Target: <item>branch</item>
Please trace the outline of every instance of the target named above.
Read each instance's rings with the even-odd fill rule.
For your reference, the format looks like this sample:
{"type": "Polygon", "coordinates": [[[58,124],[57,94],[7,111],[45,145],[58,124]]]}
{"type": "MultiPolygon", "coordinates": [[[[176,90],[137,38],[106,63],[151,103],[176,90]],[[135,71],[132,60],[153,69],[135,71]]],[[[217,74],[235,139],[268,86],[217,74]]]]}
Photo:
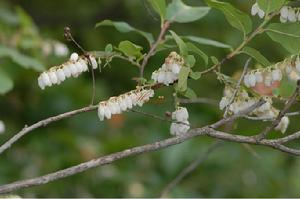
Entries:
{"type": "Polygon", "coordinates": [[[271,125],[266,127],[258,136],[257,134],[257,139],[261,139],[266,137],[268,133],[276,127],[280,122],[282,118],[283,117],[284,117],[290,107],[294,104],[297,99],[298,95],[299,97],[300,87],[300,80],[298,80],[297,83],[297,87],[294,93],[289,99],[284,107],[280,112],[276,119],[273,121],[271,125]]]}
{"type": "Polygon", "coordinates": [[[57,116],[50,117],[46,119],[40,121],[28,127],[25,124],[25,127],[15,135],[2,145],[1,144],[0,150],[0,154],[4,152],[6,150],[11,147],[11,145],[15,143],[17,141],[23,136],[32,131],[38,128],[46,126],[51,123],[67,118],[78,114],[80,113],[92,111],[98,108],[97,104],[92,106],[90,106],[75,110],[57,115],[57,116]]]}
{"type": "Polygon", "coordinates": [[[171,182],[167,184],[167,185],[162,191],[160,195],[161,199],[163,197],[166,197],[166,194],[173,188],[184,178],[192,172],[203,163],[214,150],[218,147],[219,147],[221,142],[217,141],[218,142],[213,143],[208,149],[195,160],[193,161],[178,174],[171,182]]]}
{"type": "Polygon", "coordinates": [[[144,73],[144,69],[147,64],[150,57],[152,56],[158,45],[162,40],[165,33],[169,27],[170,26],[170,22],[169,21],[165,21],[162,26],[161,29],[160,33],[156,41],[151,47],[149,51],[144,58],[142,63],[140,67],[140,78],[143,78],[144,73]]]}

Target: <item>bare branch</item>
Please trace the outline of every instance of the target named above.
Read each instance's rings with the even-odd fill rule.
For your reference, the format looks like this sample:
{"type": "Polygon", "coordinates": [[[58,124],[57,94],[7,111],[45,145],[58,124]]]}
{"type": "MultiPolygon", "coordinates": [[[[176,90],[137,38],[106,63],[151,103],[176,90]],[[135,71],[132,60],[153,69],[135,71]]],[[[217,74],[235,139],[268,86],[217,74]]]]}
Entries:
{"type": "Polygon", "coordinates": [[[190,104],[199,103],[206,104],[215,105],[213,106],[218,105],[218,100],[207,98],[203,98],[189,99],[179,98],[178,101],[179,99],[179,103],[184,104],[190,104]]]}
{"type": "Polygon", "coordinates": [[[240,90],[240,86],[248,69],[249,63],[250,65],[251,58],[249,58],[246,62],[244,66],[243,71],[240,78],[237,83],[236,87],[232,96],[227,106],[226,105],[226,109],[224,113],[224,117],[228,117],[227,116],[229,109],[230,106],[234,101],[236,97],[239,90],[240,90]]]}
{"type": "Polygon", "coordinates": [[[221,142],[220,141],[216,141],[218,142],[213,143],[208,149],[195,160],[193,161],[178,174],[171,182],[167,184],[167,185],[162,191],[160,195],[160,197],[166,197],[166,194],[180,182],[184,178],[192,172],[204,162],[208,157],[216,148],[220,146],[221,142]]]}
{"type": "Polygon", "coordinates": [[[2,145],[1,144],[0,150],[0,154],[2,153],[9,148],[13,144],[17,141],[22,137],[28,133],[38,128],[43,127],[53,122],[54,122],[76,115],[80,113],[92,111],[96,109],[99,106],[95,105],[94,106],[90,106],[75,110],[54,116],[40,121],[30,126],[26,126],[19,132],[2,145]]]}
{"type": "Polygon", "coordinates": [[[268,133],[276,127],[280,122],[282,118],[283,117],[284,117],[290,107],[294,104],[297,99],[298,95],[299,97],[300,87],[300,80],[298,80],[297,83],[297,87],[294,93],[289,99],[286,103],[284,107],[280,112],[276,119],[273,121],[271,125],[266,127],[258,136],[257,134],[257,139],[262,139],[266,137],[268,133]]]}

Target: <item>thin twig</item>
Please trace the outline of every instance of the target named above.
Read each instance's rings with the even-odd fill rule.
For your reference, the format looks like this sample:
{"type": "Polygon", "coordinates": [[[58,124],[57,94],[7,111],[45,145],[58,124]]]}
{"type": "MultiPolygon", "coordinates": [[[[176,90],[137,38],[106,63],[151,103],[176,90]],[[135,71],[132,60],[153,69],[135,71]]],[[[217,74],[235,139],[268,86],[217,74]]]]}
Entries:
{"type": "Polygon", "coordinates": [[[281,120],[285,115],[289,109],[295,102],[296,101],[298,96],[299,96],[300,88],[300,80],[298,80],[297,83],[297,87],[294,93],[289,99],[286,103],[284,107],[280,112],[277,117],[272,123],[272,124],[268,126],[258,135],[257,134],[257,139],[262,139],[266,137],[268,133],[274,129],[280,122],[281,120]]]}
{"type": "Polygon", "coordinates": [[[170,22],[169,21],[165,21],[162,26],[160,32],[160,33],[156,41],[151,47],[149,51],[144,58],[142,63],[140,67],[140,78],[143,78],[144,73],[144,69],[147,64],[150,57],[154,55],[153,54],[155,51],[157,47],[161,42],[163,39],[164,35],[169,27],[170,26],[170,22]]]}
{"type": "Polygon", "coordinates": [[[216,143],[211,144],[209,148],[202,154],[195,160],[194,160],[186,167],[169,183],[165,187],[162,191],[160,195],[160,197],[167,197],[167,193],[172,189],[178,184],[187,176],[200,166],[209,156],[216,148],[220,146],[221,142],[219,141],[214,142],[216,143]]]}
{"type": "Polygon", "coordinates": [[[190,99],[178,98],[179,102],[179,103],[184,104],[193,104],[195,103],[206,104],[215,105],[213,106],[218,105],[218,100],[207,98],[202,98],[190,99]]]}
{"type": "Polygon", "coordinates": [[[228,115],[229,108],[230,106],[234,101],[238,93],[238,92],[240,89],[241,84],[248,69],[249,63],[250,65],[251,58],[249,58],[246,62],[244,66],[243,71],[240,78],[237,83],[236,86],[236,87],[232,96],[227,106],[226,105],[226,109],[224,113],[223,117],[227,117],[228,115]]]}

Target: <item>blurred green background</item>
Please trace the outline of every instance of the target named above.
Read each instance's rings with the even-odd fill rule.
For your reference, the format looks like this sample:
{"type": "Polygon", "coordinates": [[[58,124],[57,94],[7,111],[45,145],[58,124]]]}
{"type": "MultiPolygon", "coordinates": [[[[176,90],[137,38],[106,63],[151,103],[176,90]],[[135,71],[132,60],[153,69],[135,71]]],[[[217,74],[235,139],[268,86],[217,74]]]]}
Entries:
{"type": "MultiPolygon", "coordinates": [[[[72,44],[63,39],[63,28],[69,25],[76,40],[87,50],[103,50],[108,43],[116,45],[123,40],[129,40],[144,47],[146,53],[148,49],[146,40],[138,34],[132,33],[123,34],[110,27],[93,28],[96,23],[105,19],[127,22],[135,27],[152,33],[157,37],[160,25],[159,19],[145,0],[113,0],[109,1],[99,0],[88,1],[70,0],[59,1],[55,0],[0,0],[0,45],[9,47],[37,60],[46,68],[61,63],[70,56],[57,56],[52,53],[45,55],[43,44],[47,41],[64,43],[69,49],[69,53],[80,51],[72,44]]],[[[36,130],[23,138],[10,149],[0,156],[0,184],[4,184],[17,180],[34,177],[68,167],[107,154],[119,151],[127,148],[152,142],[169,137],[169,123],[156,120],[131,112],[125,113],[110,120],[99,123],[96,112],[90,112],[57,122],[36,130]]],[[[169,192],[169,197],[300,197],[300,159],[268,148],[255,146],[250,149],[245,145],[225,142],[213,152],[204,163],[169,192]]],[[[41,186],[24,189],[14,193],[24,197],[158,197],[163,188],[189,163],[198,157],[215,141],[210,138],[200,137],[190,141],[159,151],[127,158],[106,166],[101,167],[41,186]]],[[[78,79],[72,78],[60,85],[41,90],[37,83],[39,72],[33,69],[27,69],[6,57],[0,58],[0,72],[9,76],[13,81],[14,86],[10,92],[0,96],[0,119],[6,123],[6,132],[0,136],[0,143],[4,142],[25,126],[45,118],[86,106],[90,103],[92,87],[91,74],[83,74],[78,79]]],[[[193,23],[185,24],[173,24],[170,29],[181,35],[192,35],[210,38],[226,43],[234,47],[241,42],[242,35],[231,27],[220,12],[213,10],[205,17],[193,23]]],[[[114,60],[110,66],[96,73],[96,102],[133,89],[136,83],[131,79],[138,76],[137,68],[122,60],[114,60]]],[[[202,126],[218,120],[222,115],[217,106],[202,104],[186,105],[190,113],[190,122],[195,126],[202,126]]],[[[198,96],[220,100],[223,88],[214,75],[208,75],[199,80],[190,82],[190,86],[196,91],[198,96]]],[[[163,116],[165,111],[173,111],[172,88],[162,88],[156,92],[155,99],[142,107],[143,111],[163,116]],[[164,96],[164,100],[158,100],[158,96],[164,96]]],[[[287,55],[286,51],[262,34],[249,44],[258,49],[272,62],[280,61],[287,55]]],[[[242,119],[235,123],[232,132],[247,135],[259,132],[266,124],[261,122],[247,121],[242,119]]],[[[170,50],[160,52],[152,58],[146,68],[146,77],[150,78],[151,72],[161,66],[170,50]]],[[[247,57],[241,55],[224,65],[224,73],[231,75],[240,70],[247,57]]],[[[198,46],[205,52],[220,59],[227,54],[230,50],[203,46],[198,46]]],[[[234,0],[228,2],[248,13],[254,1],[234,0]]],[[[298,117],[293,117],[287,133],[292,133],[300,126],[296,124],[298,117]]],[[[186,0],[188,5],[205,5],[200,0],[186,0]]],[[[253,18],[254,24],[259,24],[258,18],[253,18]]],[[[199,60],[199,70],[205,69],[199,60]]],[[[277,136],[279,132],[273,132],[271,136],[277,136]]]]}

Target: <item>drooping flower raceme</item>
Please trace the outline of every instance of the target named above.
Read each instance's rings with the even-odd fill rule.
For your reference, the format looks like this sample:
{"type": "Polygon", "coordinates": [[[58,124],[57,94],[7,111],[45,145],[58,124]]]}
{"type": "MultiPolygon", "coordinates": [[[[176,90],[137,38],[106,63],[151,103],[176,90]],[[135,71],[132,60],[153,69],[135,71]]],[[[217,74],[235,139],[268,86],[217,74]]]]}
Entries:
{"type": "Polygon", "coordinates": [[[257,3],[253,4],[253,5],[251,9],[251,15],[256,16],[254,15],[258,15],[261,19],[262,18],[265,16],[265,12],[259,7],[258,3],[257,3]]]}
{"type": "Polygon", "coordinates": [[[178,75],[182,66],[183,66],[184,62],[183,58],[178,54],[175,52],[171,52],[167,58],[165,59],[165,63],[157,70],[152,73],[151,79],[152,79],[157,83],[164,83],[162,84],[169,86],[167,85],[171,84],[177,80],[178,80],[178,75]]]}
{"type": "Polygon", "coordinates": [[[88,64],[91,64],[93,69],[96,69],[98,66],[97,62],[94,56],[90,55],[87,59],[85,56],[80,56],[76,53],[72,53],[70,57],[69,61],[66,62],[58,66],[51,67],[50,69],[42,73],[38,78],[38,84],[41,89],[43,89],[48,86],[50,87],[51,86],[56,84],[60,84],[62,82],[66,79],[72,77],[77,77],[83,72],[89,71],[88,70],[88,64]]]}
{"type": "Polygon", "coordinates": [[[3,134],[5,131],[5,126],[4,122],[0,120],[0,134],[3,134]]]}
{"type": "Polygon", "coordinates": [[[189,116],[187,109],[184,107],[178,107],[172,114],[172,120],[176,121],[172,123],[170,127],[170,131],[171,135],[175,135],[177,136],[182,135],[186,133],[187,133],[190,128],[190,125],[188,120],[189,116]]]}
{"type": "Polygon", "coordinates": [[[120,114],[124,111],[132,109],[133,107],[137,105],[141,107],[145,102],[149,101],[150,98],[154,96],[154,90],[152,89],[138,89],[128,92],[116,97],[111,97],[106,101],[102,101],[99,103],[98,110],[98,116],[101,122],[105,119],[103,118],[111,119],[111,116],[115,114],[120,114]]]}

